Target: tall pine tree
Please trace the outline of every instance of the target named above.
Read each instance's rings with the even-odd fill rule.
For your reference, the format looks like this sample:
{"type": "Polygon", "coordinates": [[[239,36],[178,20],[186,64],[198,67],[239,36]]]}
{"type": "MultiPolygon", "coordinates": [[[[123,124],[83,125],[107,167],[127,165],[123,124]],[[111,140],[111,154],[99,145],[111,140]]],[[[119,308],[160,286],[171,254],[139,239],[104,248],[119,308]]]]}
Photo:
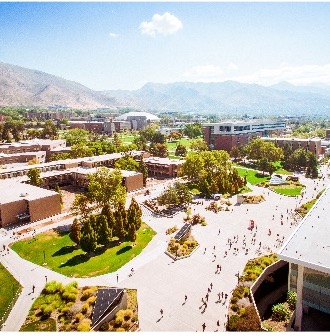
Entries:
{"type": "Polygon", "coordinates": [[[100,215],[97,217],[98,237],[97,242],[102,245],[109,246],[112,240],[112,230],[109,228],[106,217],[104,215],[100,215]]]}
{"type": "Polygon", "coordinates": [[[125,229],[124,225],[126,225],[127,221],[126,216],[126,212],[124,216],[122,215],[124,214],[122,210],[123,207],[125,212],[125,209],[121,202],[120,204],[122,204],[118,206],[118,210],[115,213],[115,225],[113,231],[113,236],[117,237],[120,240],[124,240],[125,238],[125,229]]]}
{"type": "Polygon", "coordinates": [[[113,211],[111,209],[110,205],[106,205],[102,208],[101,215],[104,215],[106,217],[109,229],[113,231],[115,226],[115,219],[113,211]]]}
{"type": "Polygon", "coordinates": [[[95,251],[97,246],[97,241],[95,233],[92,227],[89,219],[87,219],[84,224],[81,236],[80,243],[81,247],[84,252],[90,253],[95,251]]]}
{"type": "Polygon", "coordinates": [[[69,236],[72,241],[78,245],[80,244],[81,234],[81,227],[79,223],[77,218],[76,217],[73,221],[73,223],[70,230],[69,236]]]}

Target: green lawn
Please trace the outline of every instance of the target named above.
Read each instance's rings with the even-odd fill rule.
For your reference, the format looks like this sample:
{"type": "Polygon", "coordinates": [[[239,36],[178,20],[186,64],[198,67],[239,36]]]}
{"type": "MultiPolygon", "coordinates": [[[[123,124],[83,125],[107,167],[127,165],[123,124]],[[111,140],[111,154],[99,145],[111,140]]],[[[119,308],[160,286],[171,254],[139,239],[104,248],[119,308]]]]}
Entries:
{"type": "Polygon", "coordinates": [[[30,239],[17,242],[12,245],[12,249],[20,255],[21,257],[39,265],[46,263],[45,267],[67,276],[76,277],[91,277],[113,272],[117,270],[139,254],[149,243],[155,234],[155,231],[145,224],[143,224],[137,233],[137,237],[134,247],[132,242],[125,242],[117,246],[105,250],[100,247],[96,252],[94,257],[87,257],[81,249],[75,249],[73,242],[69,238],[68,233],[60,234],[54,231],[50,231],[36,236],[36,240],[30,239]],[[44,259],[44,250],[45,252],[45,262],[44,259]]]}
{"type": "Polygon", "coordinates": [[[16,280],[2,264],[0,264],[0,284],[1,282],[0,291],[0,322],[4,322],[4,321],[7,317],[10,311],[10,310],[6,312],[7,308],[16,301],[17,297],[16,298],[16,293],[21,290],[21,287],[17,280],[16,280]]]}
{"type": "Polygon", "coordinates": [[[290,184],[290,185],[272,186],[269,188],[280,194],[288,196],[296,196],[300,195],[301,191],[303,188],[303,186],[298,186],[290,184]]]}
{"type": "Polygon", "coordinates": [[[275,161],[277,162],[274,162],[275,167],[277,168],[275,172],[275,173],[285,175],[293,175],[293,172],[288,171],[282,167],[281,162],[279,161],[275,161]]]}
{"type": "Polygon", "coordinates": [[[234,167],[237,169],[239,176],[243,177],[246,176],[247,180],[250,184],[255,185],[261,182],[267,181],[269,180],[269,176],[268,175],[262,176],[262,174],[259,174],[256,170],[248,169],[236,166],[234,167]]]}

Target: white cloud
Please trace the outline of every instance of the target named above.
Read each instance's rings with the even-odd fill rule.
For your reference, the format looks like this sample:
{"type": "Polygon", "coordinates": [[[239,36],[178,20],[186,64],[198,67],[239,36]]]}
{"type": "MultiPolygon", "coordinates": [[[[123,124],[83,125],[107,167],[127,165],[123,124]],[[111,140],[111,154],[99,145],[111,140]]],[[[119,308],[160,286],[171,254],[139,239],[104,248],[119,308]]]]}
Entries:
{"type": "Polygon", "coordinates": [[[305,85],[313,83],[321,83],[330,84],[330,64],[322,65],[313,65],[291,66],[285,65],[283,64],[277,68],[267,69],[261,69],[249,75],[241,76],[236,77],[231,79],[243,82],[263,84],[264,85],[271,85],[283,81],[287,81],[293,84],[300,85],[305,85]]]}
{"type": "Polygon", "coordinates": [[[109,36],[113,38],[117,38],[119,35],[115,33],[110,32],[109,35],[109,36]]]}
{"type": "Polygon", "coordinates": [[[174,34],[183,27],[182,22],[176,17],[168,12],[167,12],[162,15],[155,14],[150,22],[145,21],[141,23],[139,27],[142,33],[154,37],[157,35],[161,35],[166,36],[172,34],[174,34]]]}
{"type": "Polygon", "coordinates": [[[231,62],[228,66],[227,69],[230,71],[234,71],[238,70],[238,65],[235,64],[231,62]]]}

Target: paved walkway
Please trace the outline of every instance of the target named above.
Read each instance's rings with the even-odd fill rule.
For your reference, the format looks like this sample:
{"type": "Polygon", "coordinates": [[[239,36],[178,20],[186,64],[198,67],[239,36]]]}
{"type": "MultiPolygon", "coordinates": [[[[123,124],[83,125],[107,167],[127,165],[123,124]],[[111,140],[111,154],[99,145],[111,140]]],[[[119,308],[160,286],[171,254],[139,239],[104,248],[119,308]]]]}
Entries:
{"type": "MultiPolygon", "coordinates": [[[[306,186],[303,197],[285,197],[263,188],[252,186],[253,194],[265,194],[266,201],[256,205],[235,205],[236,197],[231,198],[233,205],[229,207],[231,211],[223,211],[216,214],[204,209],[210,201],[204,201],[203,205],[192,205],[193,213],[199,213],[206,217],[207,226],[203,227],[199,225],[193,227],[193,234],[201,246],[191,257],[174,262],[164,252],[170,237],[165,234],[166,229],[176,224],[179,228],[183,223],[184,213],[180,213],[172,218],[155,217],[144,211],[144,220],[158,233],[142,253],[116,272],[92,278],[75,279],[81,286],[88,285],[113,286],[137,288],[138,294],[140,327],[142,331],[202,331],[202,323],[206,323],[206,331],[224,331],[229,300],[218,302],[218,292],[227,293],[229,297],[237,282],[236,272],[241,273],[248,259],[264,254],[277,251],[282,243],[292,232],[297,224],[293,220],[291,210],[311,199],[330,182],[326,174],[326,181],[316,181],[305,179],[302,175],[301,180],[306,186]],[[212,287],[208,300],[208,305],[205,311],[199,308],[212,283],[212,287]],[[247,229],[250,219],[254,219],[257,230],[252,232],[247,229]],[[219,275],[215,273],[217,263],[223,268],[219,275]],[[228,239],[235,241],[238,235],[238,241],[229,248],[228,239]],[[246,247],[242,247],[244,235],[246,240],[246,247]],[[134,268],[134,275],[130,276],[130,268],[134,268]],[[160,308],[165,312],[161,319],[160,308]],[[283,225],[281,225],[281,215],[283,215],[283,225]],[[220,327],[216,326],[219,319],[220,327]],[[187,301],[183,300],[187,294],[187,301]],[[271,229],[271,235],[267,235],[271,229]],[[256,242],[251,241],[255,238],[256,242]]],[[[10,250],[9,254],[0,253],[0,260],[23,286],[23,291],[1,331],[19,331],[34,299],[41,291],[47,280],[57,280],[66,283],[74,280],[21,259],[16,253],[10,250]],[[36,286],[35,294],[31,294],[32,285],[36,286]]],[[[37,233],[47,230],[52,227],[70,224],[73,219],[66,219],[59,223],[37,229],[37,233]]],[[[13,241],[9,232],[5,236],[0,233],[0,244],[8,244],[13,241]]],[[[151,189],[152,196],[160,193],[164,185],[151,189]]],[[[140,195],[135,198],[140,202],[148,196],[140,195]]],[[[39,223],[28,224],[31,228],[39,223]]],[[[326,167],[322,167],[322,172],[326,173],[326,167]]],[[[33,234],[29,232],[25,237],[33,234]]]]}

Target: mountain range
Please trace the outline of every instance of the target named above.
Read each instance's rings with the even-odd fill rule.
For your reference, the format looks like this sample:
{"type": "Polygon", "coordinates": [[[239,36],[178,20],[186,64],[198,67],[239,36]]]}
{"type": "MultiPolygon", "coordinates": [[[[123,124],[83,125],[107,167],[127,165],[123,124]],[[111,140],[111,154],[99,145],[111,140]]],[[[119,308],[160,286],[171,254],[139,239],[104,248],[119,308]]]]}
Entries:
{"type": "Polygon", "coordinates": [[[98,91],[92,90],[78,83],[39,71],[0,62],[0,106],[24,106],[29,107],[33,106],[44,107],[55,106],[82,109],[128,107],[140,110],[156,112],[184,112],[226,114],[231,114],[280,115],[294,114],[303,115],[330,115],[330,86],[319,84],[315,84],[307,86],[297,86],[284,81],[271,86],[243,83],[232,81],[205,83],[180,82],[167,84],[149,83],[137,90],[114,90],[98,91]]]}

